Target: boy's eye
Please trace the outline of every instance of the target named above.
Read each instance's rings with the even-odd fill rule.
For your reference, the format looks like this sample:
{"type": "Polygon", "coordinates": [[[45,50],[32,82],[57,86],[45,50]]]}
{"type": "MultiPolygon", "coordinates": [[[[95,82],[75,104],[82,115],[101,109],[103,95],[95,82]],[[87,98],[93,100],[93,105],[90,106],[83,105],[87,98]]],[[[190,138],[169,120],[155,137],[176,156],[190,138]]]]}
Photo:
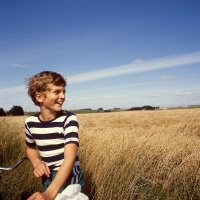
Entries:
{"type": "Polygon", "coordinates": [[[52,91],[56,94],[58,94],[63,92],[65,94],[66,91],[64,90],[65,91],[58,90],[52,91]]]}
{"type": "Polygon", "coordinates": [[[53,93],[55,94],[59,94],[61,92],[58,90],[54,90],[53,93]]]}

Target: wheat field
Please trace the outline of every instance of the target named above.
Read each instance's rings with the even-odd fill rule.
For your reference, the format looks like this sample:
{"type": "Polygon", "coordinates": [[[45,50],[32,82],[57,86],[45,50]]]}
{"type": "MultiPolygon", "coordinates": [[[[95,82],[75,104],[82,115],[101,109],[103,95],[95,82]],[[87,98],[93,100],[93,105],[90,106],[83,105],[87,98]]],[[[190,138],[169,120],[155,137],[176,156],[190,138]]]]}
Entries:
{"type": "MultiPolygon", "coordinates": [[[[200,109],[183,109],[181,110],[132,111],[108,113],[86,114],[81,114],[77,115],[80,123],[80,131],[79,136],[80,140],[79,155],[84,172],[86,181],[85,192],[91,199],[100,200],[166,200],[176,200],[200,199],[200,156],[199,152],[200,146],[200,109]]],[[[26,116],[21,117],[4,117],[0,118],[0,165],[8,165],[24,155],[24,136],[23,123],[26,116]]],[[[21,192],[25,190],[34,191],[40,188],[40,181],[33,177],[31,164],[28,161],[11,172],[4,172],[0,173],[0,199],[5,200],[14,200],[18,199],[21,192]]]]}

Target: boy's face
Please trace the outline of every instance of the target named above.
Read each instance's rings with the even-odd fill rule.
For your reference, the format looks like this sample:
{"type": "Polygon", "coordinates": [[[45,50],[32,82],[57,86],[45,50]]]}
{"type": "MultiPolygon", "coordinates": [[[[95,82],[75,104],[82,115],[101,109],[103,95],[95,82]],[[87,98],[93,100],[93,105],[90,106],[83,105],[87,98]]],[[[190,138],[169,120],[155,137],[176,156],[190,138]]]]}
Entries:
{"type": "Polygon", "coordinates": [[[40,93],[39,93],[38,97],[36,94],[36,99],[37,99],[41,106],[42,107],[46,109],[54,112],[58,112],[62,110],[62,106],[65,100],[65,87],[63,86],[57,86],[50,84],[48,86],[48,90],[46,92],[40,93]]]}

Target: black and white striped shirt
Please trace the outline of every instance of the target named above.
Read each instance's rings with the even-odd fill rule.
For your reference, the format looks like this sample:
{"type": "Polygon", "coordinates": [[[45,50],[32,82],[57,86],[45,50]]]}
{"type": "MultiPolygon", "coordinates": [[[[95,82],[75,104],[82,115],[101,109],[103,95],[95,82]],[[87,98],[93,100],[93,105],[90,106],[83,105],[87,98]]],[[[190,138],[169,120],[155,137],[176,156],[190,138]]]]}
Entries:
{"type": "MultiPolygon", "coordinates": [[[[64,159],[64,146],[71,143],[75,143],[78,147],[79,144],[78,133],[79,126],[76,115],[74,113],[67,111],[62,111],[60,115],[56,118],[50,121],[40,121],[39,114],[32,116],[28,117],[25,121],[26,144],[30,147],[36,147],[38,150],[41,157],[42,161],[46,163],[49,168],[53,171],[58,171],[64,159]]],[[[77,155],[72,172],[72,176],[78,175],[76,174],[80,171],[78,155],[77,155]]]]}

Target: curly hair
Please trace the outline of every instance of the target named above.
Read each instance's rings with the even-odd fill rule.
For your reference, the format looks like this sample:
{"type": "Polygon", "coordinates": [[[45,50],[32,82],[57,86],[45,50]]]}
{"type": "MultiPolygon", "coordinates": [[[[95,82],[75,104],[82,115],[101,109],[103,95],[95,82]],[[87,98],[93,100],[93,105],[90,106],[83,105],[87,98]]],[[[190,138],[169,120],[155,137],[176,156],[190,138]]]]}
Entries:
{"type": "Polygon", "coordinates": [[[61,75],[55,72],[51,71],[43,71],[29,78],[28,79],[27,84],[28,90],[28,94],[31,98],[35,105],[39,106],[39,102],[35,99],[35,93],[38,92],[44,92],[48,90],[48,85],[51,84],[55,85],[56,86],[66,86],[66,82],[65,78],[61,75]]]}

